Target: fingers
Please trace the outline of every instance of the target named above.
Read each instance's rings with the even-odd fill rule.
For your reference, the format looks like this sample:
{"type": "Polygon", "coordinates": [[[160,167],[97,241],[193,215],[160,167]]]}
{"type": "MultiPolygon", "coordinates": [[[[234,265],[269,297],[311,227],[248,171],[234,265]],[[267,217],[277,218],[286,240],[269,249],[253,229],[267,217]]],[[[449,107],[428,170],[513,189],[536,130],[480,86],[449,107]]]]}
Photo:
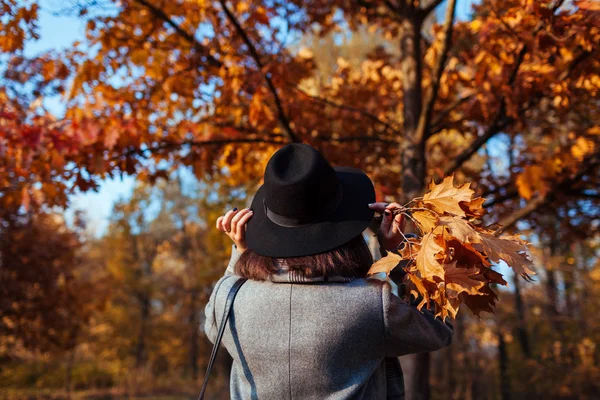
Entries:
{"type": "Polygon", "coordinates": [[[252,216],[253,215],[253,211],[251,210],[247,210],[237,222],[236,236],[236,240],[241,241],[245,240],[246,225],[249,220],[252,216]]]}
{"type": "Polygon", "coordinates": [[[374,210],[374,211],[379,213],[383,213],[388,203],[382,202],[375,202],[377,203],[372,203],[368,205],[370,209],[374,210]]]}
{"type": "Polygon", "coordinates": [[[400,235],[400,232],[402,232],[404,223],[404,215],[402,214],[397,214],[394,218],[394,223],[391,224],[391,234],[394,236],[400,235]]]}
{"type": "Polygon", "coordinates": [[[231,222],[238,210],[236,206],[235,208],[229,211],[224,215],[222,225],[223,223],[224,231],[228,233],[231,231],[231,222]]]}
{"type": "Polygon", "coordinates": [[[380,227],[380,231],[387,237],[389,234],[390,228],[392,224],[393,216],[392,212],[391,211],[387,209],[383,211],[383,218],[380,227]]]}
{"type": "Polygon", "coordinates": [[[250,211],[248,207],[236,213],[234,217],[232,218],[231,223],[231,232],[234,236],[237,235],[238,231],[241,230],[240,227],[239,222],[242,217],[243,217],[250,211]]]}
{"type": "Polygon", "coordinates": [[[387,204],[385,208],[392,211],[392,212],[399,209],[402,209],[402,206],[398,203],[395,202],[391,203],[385,203],[387,204]]]}
{"type": "Polygon", "coordinates": [[[382,213],[387,209],[392,211],[401,209],[403,208],[400,204],[395,202],[391,203],[381,202],[375,202],[377,203],[373,203],[369,204],[369,208],[375,211],[375,212],[382,213]]]}

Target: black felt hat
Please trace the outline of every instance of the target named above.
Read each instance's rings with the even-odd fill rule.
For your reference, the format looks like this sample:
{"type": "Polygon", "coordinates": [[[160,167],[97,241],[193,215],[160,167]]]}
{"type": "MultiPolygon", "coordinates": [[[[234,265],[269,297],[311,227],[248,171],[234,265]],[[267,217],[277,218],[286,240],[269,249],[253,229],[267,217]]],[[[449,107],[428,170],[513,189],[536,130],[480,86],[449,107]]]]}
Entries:
{"type": "Polygon", "coordinates": [[[275,257],[294,257],[312,255],[328,251],[344,244],[360,234],[370,225],[374,212],[367,205],[375,201],[375,193],[373,185],[368,176],[360,170],[352,167],[332,167],[318,151],[309,145],[295,143],[287,145],[275,152],[266,166],[263,184],[254,197],[251,207],[254,213],[247,226],[246,237],[248,248],[260,255],[275,257]]]}

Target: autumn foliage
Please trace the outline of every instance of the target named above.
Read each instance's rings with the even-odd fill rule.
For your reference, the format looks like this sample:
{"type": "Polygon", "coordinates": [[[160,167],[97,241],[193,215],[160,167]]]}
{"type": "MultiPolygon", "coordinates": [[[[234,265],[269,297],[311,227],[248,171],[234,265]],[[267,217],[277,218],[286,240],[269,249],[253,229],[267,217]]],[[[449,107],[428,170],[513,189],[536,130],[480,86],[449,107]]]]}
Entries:
{"type": "Polygon", "coordinates": [[[403,358],[407,394],[428,398],[600,398],[599,328],[593,316],[600,312],[598,248],[600,165],[600,8],[594,0],[483,0],[466,3],[453,0],[275,0],[271,1],[121,0],[70,1],[0,0],[0,351],[0,387],[15,384],[21,370],[25,384],[64,389],[116,386],[130,397],[175,387],[192,395],[205,359],[207,343],[198,328],[203,305],[227,258],[228,243],[210,231],[211,222],[226,207],[243,206],[259,185],[268,158],[280,147],[291,142],[309,142],[334,164],[362,168],[375,183],[378,201],[399,202],[418,236],[374,266],[377,275],[396,275],[403,268],[406,293],[441,317],[455,318],[456,333],[453,346],[436,354],[420,354],[403,358]],[[69,220],[71,195],[99,190],[107,180],[135,176],[136,188],[131,198],[116,204],[107,230],[94,238],[69,220]],[[68,16],[82,25],[80,40],[37,53],[26,49],[41,36],[43,16],[68,16]],[[532,274],[535,265],[535,282],[523,284],[532,274]],[[458,310],[467,307],[481,319],[458,310]]]}
{"type": "Polygon", "coordinates": [[[455,188],[452,176],[446,178],[439,184],[432,183],[423,197],[412,201],[398,211],[414,222],[421,234],[419,239],[408,238],[398,254],[390,253],[375,263],[369,271],[369,276],[383,272],[387,275],[400,264],[406,273],[406,282],[409,294],[421,300],[418,305],[419,310],[433,303],[436,316],[456,318],[460,304],[464,304],[476,315],[483,311],[493,312],[493,307],[498,297],[489,285],[494,284],[507,285],[501,274],[492,269],[493,265],[503,262],[512,267],[515,273],[529,280],[534,273],[531,269],[532,262],[528,255],[526,243],[520,239],[518,235],[502,236],[482,224],[484,198],[473,198],[474,191],[469,188],[469,183],[455,188]]]}

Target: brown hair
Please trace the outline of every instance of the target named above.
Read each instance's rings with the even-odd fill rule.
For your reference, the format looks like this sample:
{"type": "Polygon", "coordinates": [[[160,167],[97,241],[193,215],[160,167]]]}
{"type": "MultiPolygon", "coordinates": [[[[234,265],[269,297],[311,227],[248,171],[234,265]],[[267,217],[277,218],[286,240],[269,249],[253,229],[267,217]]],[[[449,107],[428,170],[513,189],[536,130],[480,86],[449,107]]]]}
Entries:
{"type": "MultiPolygon", "coordinates": [[[[296,271],[306,278],[335,276],[361,278],[365,277],[374,260],[362,235],[358,236],[346,243],[332,250],[326,252],[308,256],[283,258],[290,271],[296,271]]],[[[268,279],[279,270],[275,257],[262,256],[250,250],[246,250],[238,260],[235,266],[236,274],[249,279],[263,281],[268,279]]]]}

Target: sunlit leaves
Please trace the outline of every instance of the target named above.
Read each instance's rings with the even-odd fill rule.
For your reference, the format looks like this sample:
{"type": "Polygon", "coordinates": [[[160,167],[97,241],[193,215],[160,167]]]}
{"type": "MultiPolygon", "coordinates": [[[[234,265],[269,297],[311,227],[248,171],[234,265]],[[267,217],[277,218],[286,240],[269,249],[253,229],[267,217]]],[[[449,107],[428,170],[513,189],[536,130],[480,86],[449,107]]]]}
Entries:
{"type": "Polygon", "coordinates": [[[448,177],[438,184],[432,183],[423,198],[413,200],[410,205],[401,211],[410,217],[423,235],[418,239],[409,238],[400,251],[400,256],[391,253],[374,264],[369,274],[384,272],[388,273],[399,265],[401,261],[407,261],[405,282],[411,295],[422,300],[418,308],[426,306],[431,302],[437,316],[455,318],[461,304],[465,304],[476,315],[483,311],[492,311],[497,297],[489,284],[506,284],[501,274],[491,268],[496,264],[504,262],[518,274],[528,279],[534,274],[526,243],[517,235],[511,236],[499,236],[489,228],[482,225],[479,219],[482,214],[482,199],[472,199],[474,193],[466,183],[456,188],[453,183],[453,177],[448,177]]]}

